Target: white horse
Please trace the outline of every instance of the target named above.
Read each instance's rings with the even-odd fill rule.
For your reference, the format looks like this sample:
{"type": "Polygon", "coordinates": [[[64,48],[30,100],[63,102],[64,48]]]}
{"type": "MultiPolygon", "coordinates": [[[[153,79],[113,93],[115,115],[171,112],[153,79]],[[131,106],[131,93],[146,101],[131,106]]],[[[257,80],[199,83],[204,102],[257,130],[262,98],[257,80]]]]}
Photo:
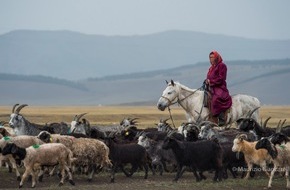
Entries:
{"type": "MultiPolygon", "coordinates": [[[[173,104],[178,103],[185,111],[188,122],[197,122],[197,120],[207,120],[209,113],[209,109],[203,105],[204,97],[204,91],[197,89],[192,89],[172,80],[171,81],[166,88],[158,101],[157,106],[159,110],[164,111],[168,107],[173,104]]],[[[236,121],[237,119],[248,116],[249,113],[255,110],[251,117],[257,121],[259,121],[259,110],[256,109],[260,106],[260,101],[255,97],[250,96],[248,95],[238,94],[232,96],[232,106],[227,113],[227,117],[226,125],[230,124],[236,121]]]]}

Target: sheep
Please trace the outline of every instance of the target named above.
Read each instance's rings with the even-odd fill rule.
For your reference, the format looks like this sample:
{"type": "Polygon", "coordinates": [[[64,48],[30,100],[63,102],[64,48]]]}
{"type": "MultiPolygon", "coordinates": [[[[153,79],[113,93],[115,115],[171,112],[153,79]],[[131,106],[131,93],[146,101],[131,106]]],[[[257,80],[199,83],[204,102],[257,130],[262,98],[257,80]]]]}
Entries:
{"type": "Polygon", "coordinates": [[[115,172],[119,166],[124,173],[127,177],[128,177],[132,176],[134,172],[139,168],[137,167],[144,167],[145,171],[145,174],[144,179],[147,179],[148,175],[148,170],[149,156],[146,151],[145,148],[138,144],[133,143],[125,144],[118,144],[114,141],[114,137],[113,135],[109,135],[105,140],[105,142],[109,148],[110,152],[109,157],[112,161],[113,165],[113,167],[111,171],[111,182],[115,182],[115,172]],[[133,166],[132,167],[130,173],[126,172],[123,166],[129,163],[133,166]]]}
{"type": "MultiPolygon", "coordinates": [[[[23,135],[19,136],[11,137],[8,136],[4,137],[1,139],[0,140],[0,153],[4,147],[7,143],[13,142],[14,143],[18,146],[22,148],[26,148],[35,144],[45,144],[41,140],[36,137],[32,136],[23,135]]],[[[17,178],[17,180],[20,180],[20,174],[17,168],[16,160],[10,155],[6,155],[8,156],[3,156],[5,157],[1,159],[8,159],[11,164],[13,169],[15,170],[17,178]]]]}
{"type": "Polygon", "coordinates": [[[275,173],[278,168],[279,167],[284,169],[283,172],[285,169],[286,184],[287,182],[286,188],[289,189],[290,187],[289,179],[288,179],[290,163],[290,144],[288,143],[281,145],[275,145],[271,143],[269,139],[265,138],[260,139],[255,146],[256,149],[259,150],[266,150],[266,152],[270,155],[273,160],[274,167],[272,171],[271,172],[270,178],[268,184],[268,188],[271,188],[272,184],[272,180],[275,173]]]}
{"type": "Polygon", "coordinates": [[[8,136],[15,136],[14,132],[13,131],[10,127],[5,127],[6,124],[10,125],[9,124],[9,123],[5,121],[0,121],[0,133],[3,137],[8,136]]]}
{"type": "Polygon", "coordinates": [[[107,145],[101,141],[96,139],[84,138],[76,138],[72,136],[63,135],[55,134],[51,134],[45,131],[42,131],[38,136],[39,139],[46,143],[51,143],[56,142],[64,144],[67,147],[73,152],[73,156],[77,159],[74,162],[75,165],[80,166],[89,167],[93,168],[89,176],[88,181],[91,181],[96,167],[102,168],[105,167],[111,167],[112,164],[109,158],[109,149],[107,145]]]}
{"type": "Polygon", "coordinates": [[[263,170],[269,178],[269,176],[270,176],[266,169],[267,163],[271,163],[272,160],[267,151],[262,149],[260,150],[256,150],[255,147],[257,143],[257,141],[253,142],[250,142],[244,139],[247,139],[247,135],[243,134],[240,134],[234,139],[232,149],[233,152],[242,152],[244,155],[244,157],[248,167],[247,173],[244,179],[248,179],[250,174],[250,172],[252,169],[254,164],[261,166],[263,170]]]}
{"type": "Polygon", "coordinates": [[[69,128],[67,124],[63,123],[63,122],[57,125],[54,122],[51,126],[49,125],[41,125],[33,123],[30,122],[26,119],[19,113],[21,109],[29,105],[25,104],[23,104],[18,107],[17,106],[20,104],[15,104],[12,109],[12,113],[10,116],[10,118],[9,125],[13,128],[15,135],[28,135],[35,136],[39,134],[40,132],[45,130],[51,132],[49,133],[54,133],[59,132],[62,134],[67,134],[69,130],[69,128]],[[17,108],[15,111],[16,106],[17,108]]]}
{"type": "Polygon", "coordinates": [[[64,184],[65,174],[65,170],[68,174],[69,178],[69,182],[73,185],[75,185],[74,180],[73,182],[71,171],[70,172],[71,163],[74,161],[72,152],[64,145],[59,143],[55,143],[38,145],[34,145],[27,148],[22,148],[18,146],[14,143],[9,143],[3,148],[2,153],[4,155],[11,154],[15,157],[20,157],[18,158],[24,162],[25,171],[20,182],[19,187],[20,188],[23,186],[24,182],[28,175],[32,174],[32,187],[35,187],[36,183],[35,170],[41,169],[42,166],[54,166],[59,164],[61,171],[61,179],[59,184],[60,186],[64,184]]]}

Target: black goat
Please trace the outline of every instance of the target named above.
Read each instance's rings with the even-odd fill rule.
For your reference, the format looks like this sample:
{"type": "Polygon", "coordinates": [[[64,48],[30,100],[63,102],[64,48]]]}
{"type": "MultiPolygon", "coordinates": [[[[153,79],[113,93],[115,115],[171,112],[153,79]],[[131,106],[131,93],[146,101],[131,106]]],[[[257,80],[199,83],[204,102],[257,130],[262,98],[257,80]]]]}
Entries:
{"type": "Polygon", "coordinates": [[[144,178],[147,179],[148,175],[148,164],[150,159],[145,149],[145,148],[140,145],[132,143],[128,144],[118,144],[114,141],[114,137],[108,137],[104,139],[107,146],[108,146],[110,150],[109,157],[113,164],[112,170],[111,173],[111,182],[114,182],[115,178],[115,173],[116,171],[119,166],[124,173],[127,177],[133,176],[134,171],[135,173],[138,168],[139,167],[143,167],[145,171],[145,175],[144,178]],[[128,173],[124,168],[125,163],[126,164],[131,164],[132,166],[131,171],[128,173]]]}
{"type": "Polygon", "coordinates": [[[280,132],[281,133],[276,133],[269,137],[270,140],[274,145],[279,144],[277,145],[285,144],[289,142],[290,142],[290,138],[285,134],[280,132]]]}
{"type": "Polygon", "coordinates": [[[177,163],[173,151],[170,149],[166,150],[162,148],[163,142],[164,141],[156,141],[151,139],[146,136],[146,134],[142,134],[138,139],[138,144],[144,147],[148,153],[151,158],[152,162],[152,166],[157,168],[158,166],[159,170],[161,176],[164,170],[169,173],[169,171],[167,168],[167,164],[170,164],[174,167],[172,168],[176,168],[177,163]]]}
{"type": "Polygon", "coordinates": [[[175,182],[180,178],[183,172],[182,171],[184,166],[189,166],[193,173],[196,178],[196,181],[199,181],[206,178],[202,175],[202,171],[215,170],[214,181],[221,181],[222,177],[222,173],[223,167],[222,163],[223,157],[223,151],[220,145],[217,141],[213,140],[209,140],[192,142],[182,142],[170,137],[167,137],[164,142],[163,147],[165,149],[172,149],[176,158],[177,162],[178,170],[174,179],[175,182]],[[198,170],[199,176],[197,173],[198,170]]]}
{"type": "Polygon", "coordinates": [[[199,132],[200,132],[199,127],[197,124],[191,123],[182,123],[180,127],[178,128],[178,132],[182,134],[183,135],[185,140],[188,141],[196,141],[198,140],[198,136],[199,132]]]}
{"type": "Polygon", "coordinates": [[[247,132],[252,131],[257,135],[258,139],[259,139],[262,137],[268,137],[275,133],[276,129],[272,128],[266,127],[266,125],[268,121],[271,117],[267,118],[262,126],[255,120],[252,118],[241,118],[237,120],[237,125],[239,130],[247,132]]]}

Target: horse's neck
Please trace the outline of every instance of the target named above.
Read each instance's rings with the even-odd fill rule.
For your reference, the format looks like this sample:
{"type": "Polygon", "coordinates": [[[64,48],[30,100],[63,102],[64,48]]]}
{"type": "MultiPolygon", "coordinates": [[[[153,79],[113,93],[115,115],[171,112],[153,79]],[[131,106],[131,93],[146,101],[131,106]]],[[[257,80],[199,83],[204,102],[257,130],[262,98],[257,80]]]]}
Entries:
{"type": "Polygon", "coordinates": [[[188,89],[180,88],[179,99],[179,104],[188,112],[192,110],[193,109],[200,108],[202,106],[201,101],[202,103],[203,91],[198,90],[194,89],[188,89]]]}
{"type": "Polygon", "coordinates": [[[187,120],[191,122],[199,120],[199,117],[204,118],[206,114],[202,106],[203,97],[203,93],[205,92],[199,90],[193,89],[189,89],[191,90],[180,88],[179,99],[179,105],[185,110],[186,114],[187,120]]]}

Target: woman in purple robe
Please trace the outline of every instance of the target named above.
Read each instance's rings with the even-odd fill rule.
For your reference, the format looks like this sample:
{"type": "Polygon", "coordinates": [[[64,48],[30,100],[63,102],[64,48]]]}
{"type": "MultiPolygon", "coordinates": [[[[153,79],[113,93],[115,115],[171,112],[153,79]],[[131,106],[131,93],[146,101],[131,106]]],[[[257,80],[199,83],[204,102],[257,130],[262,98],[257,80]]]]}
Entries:
{"type": "Polygon", "coordinates": [[[206,83],[209,87],[209,91],[211,95],[211,98],[210,111],[213,117],[217,117],[218,119],[218,125],[221,126],[225,124],[225,111],[230,108],[232,104],[232,100],[228,90],[226,81],[227,75],[227,67],[223,61],[221,56],[220,55],[217,51],[212,51],[209,55],[211,66],[208,71],[207,75],[207,79],[205,81],[206,83]]]}

